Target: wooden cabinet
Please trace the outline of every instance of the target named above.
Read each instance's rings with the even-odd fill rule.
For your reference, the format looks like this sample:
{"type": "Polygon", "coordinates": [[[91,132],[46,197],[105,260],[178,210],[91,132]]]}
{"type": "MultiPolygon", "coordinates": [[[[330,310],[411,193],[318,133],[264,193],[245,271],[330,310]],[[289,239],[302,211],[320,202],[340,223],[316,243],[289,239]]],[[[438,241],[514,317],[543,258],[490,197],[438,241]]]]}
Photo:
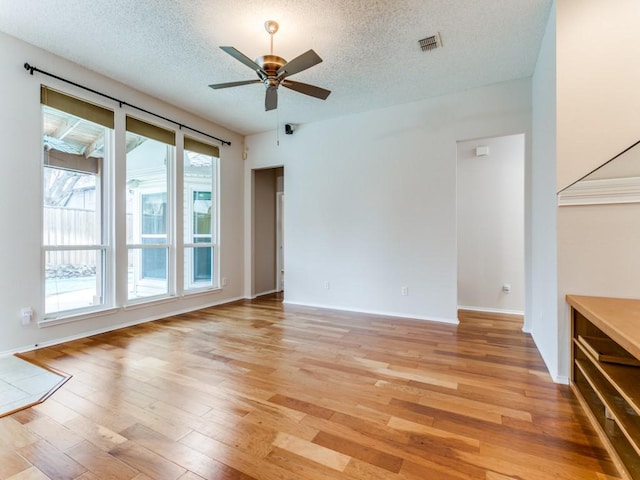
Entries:
{"type": "Polygon", "coordinates": [[[571,385],[599,434],[621,471],[629,479],[640,480],[640,300],[567,295],[567,301],[571,307],[571,353],[571,385]]]}

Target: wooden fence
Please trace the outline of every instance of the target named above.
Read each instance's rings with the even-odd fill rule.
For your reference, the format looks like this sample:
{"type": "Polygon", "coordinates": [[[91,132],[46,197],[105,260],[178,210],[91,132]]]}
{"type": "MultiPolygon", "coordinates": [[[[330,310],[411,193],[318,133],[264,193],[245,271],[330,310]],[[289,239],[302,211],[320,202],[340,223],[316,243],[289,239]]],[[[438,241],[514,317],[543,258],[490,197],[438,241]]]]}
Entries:
{"type": "MultiPolygon", "coordinates": [[[[44,207],[43,240],[45,246],[68,246],[95,245],[100,243],[96,229],[96,212],[91,210],[59,207],[44,207]]],[[[78,267],[85,266],[95,271],[100,252],[95,250],[75,250],[73,251],[48,251],[45,262],[48,269],[65,265],[78,267]]]]}

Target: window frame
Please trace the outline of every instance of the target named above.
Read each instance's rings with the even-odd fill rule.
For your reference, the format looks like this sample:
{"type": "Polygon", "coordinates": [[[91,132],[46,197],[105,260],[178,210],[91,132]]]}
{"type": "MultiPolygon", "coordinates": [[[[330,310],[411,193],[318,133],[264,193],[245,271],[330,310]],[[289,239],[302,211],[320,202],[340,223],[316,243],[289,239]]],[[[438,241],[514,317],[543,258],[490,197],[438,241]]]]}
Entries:
{"type": "Polygon", "coordinates": [[[61,319],[81,317],[112,310],[115,304],[115,256],[112,216],[112,192],[115,158],[115,112],[103,106],[41,85],[40,124],[40,143],[42,147],[40,170],[41,174],[40,207],[41,278],[42,284],[41,303],[42,319],[39,323],[44,325],[59,323],[61,319]],[[94,190],[97,218],[94,224],[99,227],[100,231],[97,239],[90,243],[80,244],[57,244],[53,245],[45,243],[45,209],[53,207],[45,205],[44,189],[46,168],[65,170],[97,175],[94,190]],[[49,156],[44,154],[45,124],[47,109],[70,115],[76,119],[104,127],[104,148],[103,155],[96,172],[70,167],[66,168],[50,161],[49,156]],[[85,306],[60,309],[53,311],[47,311],[47,258],[49,253],[66,252],[84,252],[96,252],[96,289],[94,298],[99,297],[99,302],[85,306]]]}
{"type": "Polygon", "coordinates": [[[182,197],[184,202],[188,201],[188,215],[184,203],[182,210],[183,219],[182,248],[182,264],[183,268],[182,281],[182,295],[190,295],[219,290],[222,288],[220,282],[220,244],[219,240],[220,228],[220,211],[219,207],[220,201],[220,160],[218,147],[185,135],[185,145],[182,152],[183,166],[182,184],[183,190],[182,197]],[[194,220],[193,201],[195,192],[209,192],[211,196],[211,223],[210,242],[195,242],[196,236],[194,232],[194,220]],[[211,189],[207,190],[201,186],[188,182],[185,172],[186,167],[185,163],[187,152],[204,154],[211,158],[211,181],[205,184],[211,189]],[[206,248],[211,248],[211,278],[209,283],[205,284],[194,280],[195,267],[193,259],[196,248],[206,248]],[[187,232],[189,232],[189,238],[187,242],[187,232]]]}
{"type": "MultiPolygon", "coordinates": [[[[101,230],[100,241],[84,245],[45,245],[45,203],[46,186],[45,167],[57,168],[59,163],[46,164],[47,157],[41,153],[40,180],[41,290],[41,311],[46,312],[47,279],[45,262],[52,252],[83,250],[95,253],[101,279],[86,292],[89,299],[94,287],[96,291],[94,298],[100,297],[100,304],[58,310],[43,314],[37,325],[44,327],[109,315],[123,309],[135,309],[177,300],[185,296],[208,293],[221,290],[220,241],[220,152],[218,146],[184,134],[181,130],[148,120],[144,114],[141,120],[132,116],[126,108],[115,109],[94,101],[91,95],[79,95],[41,85],[40,145],[45,145],[45,129],[53,140],[57,138],[45,124],[44,107],[47,106],[88,121],[93,120],[75,112],[86,112],[90,115],[107,116],[111,126],[105,128],[103,160],[97,155],[99,165],[85,166],[81,157],[75,165],[83,165],[77,171],[96,174],[99,180],[81,197],[79,192],[72,201],[81,208],[83,204],[93,209],[93,194],[100,205],[91,217],[97,219],[101,230]],[[141,191],[149,195],[165,187],[167,224],[166,243],[145,244],[141,238],[133,238],[141,243],[129,243],[127,198],[120,198],[123,192],[129,192],[127,165],[127,135],[130,120],[139,128],[156,130],[172,140],[168,143],[158,140],[167,145],[166,167],[166,180],[150,181],[137,193],[139,206],[141,191]],[[166,293],[129,297],[129,256],[132,249],[165,249],[167,261],[166,293]],[[194,202],[186,212],[184,194],[192,197],[194,191],[211,191],[211,237],[205,234],[194,234],[194,202]],[[203,172],[203,182],[190,182],[184,167],[187,151],[211,156],[211,182],[208,181],[209,171],[203,172]],[[193,266],[193,257],[189,266],[186,255],[194,255],[195,248],[211,248],[210,281],[204,266],[201,270],[203,280],[187,279],[187,272],[192,277],[197,273],[193,266]],[[44,102],[47,95],[54,102],[70,105],[71,112],[44,102]],[[189,229],[191,237],[185,237],[185,228],[189,229]]],[[[71,300],[79,303],[83,300],[79,294],[71,300]]],[[[153,138],[138,132],[131,133],[153,138]]],[[[57,264],[64,264],[56,258],[57,264]]]]}
{"type": "MultiPolygon", "coordinates": [[[[128,267],[125,277],[125,296],[123,300],[124,307],[128,307],[162,301],[176,297],[176,239],[175,234],[178,210],[175,206],[175,193],[176,162],[178,151],[176,143],[176,131],[137,118],[126,114],[125,139],[128,132],[163,144],[167,149],[164,181],[152,181],[146,186],[135,191],[134,210],[138,208],[139,214],[138,223],[134,222],[133,227],[137,234],[141,243],[129,242],[127,238],[128,231],[125,223],[125,247],[128,266],[130,256],[134,250],[139,250],[139,257],[133,261],[139,264],[132,272],[136,283],[136,271],[140,274],[139,280],[143,280],[142,273],[143,252],[151,250],[166,250],[166,291],[154,295],[136,296],[131,296],[129,289],[129,274],[128,267]],[[151,195],[160,193],[166,193],[166,234],[162,235],[166,239],[166,243],[152,243],[146,244],[142,242],[142,195],[151,195]]],[[[129,173],[127,168],[128,151],[124,157],[125,178],[129,173]]],[[[153,279],[146,280],[151,283],[153,279]]]]}

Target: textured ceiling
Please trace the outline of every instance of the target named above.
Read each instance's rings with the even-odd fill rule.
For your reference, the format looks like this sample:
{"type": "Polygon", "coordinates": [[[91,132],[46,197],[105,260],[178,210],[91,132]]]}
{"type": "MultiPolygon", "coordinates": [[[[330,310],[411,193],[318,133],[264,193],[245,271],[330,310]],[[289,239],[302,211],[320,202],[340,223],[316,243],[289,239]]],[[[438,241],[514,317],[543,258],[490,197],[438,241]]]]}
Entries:
{"type": "Polygon", "coordinates": [[[502,81],[531,76],[533,72],[552,0],[134,0],[0,0],[0,30],[243,134],[270,130],[283,123],[301,124],[407,102],[502,81]],[[215,91],[208,84],[257,78],[254,72],[217,48],[221,45],[233,46],[252,59],[269,53],[269,37],[262,24],[271,18],[279,22],[280,29],[274,38],[274,54],[290,60],[312,47],[325,61],[290,78],[295,81],[314,84],[333,91],[325,102],[280,87],[278,111],[264,112],[264,85],[256,84],[215,91]],[[444,47],[427,53],[420,51],[418,39],[440,32],[444,47]]]}

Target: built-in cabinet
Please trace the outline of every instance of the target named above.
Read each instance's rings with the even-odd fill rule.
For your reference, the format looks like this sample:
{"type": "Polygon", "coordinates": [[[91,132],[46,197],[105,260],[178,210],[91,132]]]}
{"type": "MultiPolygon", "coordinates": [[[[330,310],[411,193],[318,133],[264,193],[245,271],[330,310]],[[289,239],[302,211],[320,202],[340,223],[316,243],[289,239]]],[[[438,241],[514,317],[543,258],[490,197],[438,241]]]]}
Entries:
{"type": "Polygon", "coordinates": [[[640,300],[568,295],[567,301],[571,307],[572,341],[571,385],[609,452],[625,477],[634,480],[640,480],[640,300]]]}

